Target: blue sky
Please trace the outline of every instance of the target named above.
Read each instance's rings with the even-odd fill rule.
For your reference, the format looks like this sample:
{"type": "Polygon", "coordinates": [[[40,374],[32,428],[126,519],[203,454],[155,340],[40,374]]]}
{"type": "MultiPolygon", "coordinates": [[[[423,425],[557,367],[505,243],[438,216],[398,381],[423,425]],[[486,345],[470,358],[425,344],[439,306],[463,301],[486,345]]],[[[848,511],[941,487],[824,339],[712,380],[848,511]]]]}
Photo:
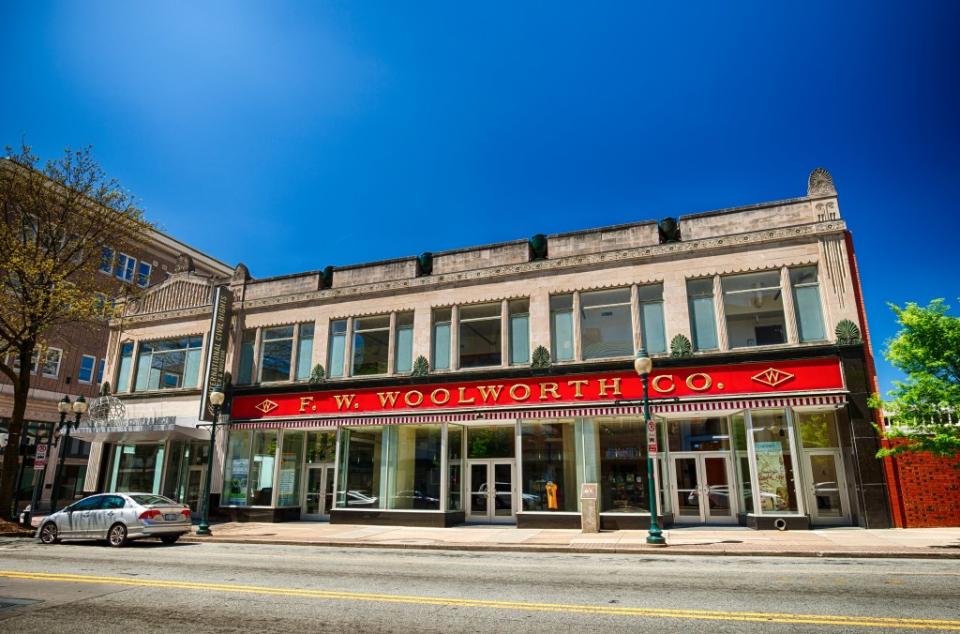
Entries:
{"type": "MultiPolygon", "coordinates": [[[[810,169],[824,165],[835,175],[842,212],[854,234],[874,342],[878,347],[896,331],[887,303],[946,297],[960,314],[960,277],[956,273],[960,178],[960,3],[694,3],[672,12],[662,3],[479,2],[362,2],[4,3],[0,8],[0,88],[0,144],[17,144],[23,135],[46,158],[69,146],[92,145],[104,168],[138,196],[150,217],[170,233],[229,262],[243,261],[259,277],[598,226],[643,220],[803,195],[810,169]]],[[[887,386],[896,372],[880,361],[881,382],[887,386]]]]}

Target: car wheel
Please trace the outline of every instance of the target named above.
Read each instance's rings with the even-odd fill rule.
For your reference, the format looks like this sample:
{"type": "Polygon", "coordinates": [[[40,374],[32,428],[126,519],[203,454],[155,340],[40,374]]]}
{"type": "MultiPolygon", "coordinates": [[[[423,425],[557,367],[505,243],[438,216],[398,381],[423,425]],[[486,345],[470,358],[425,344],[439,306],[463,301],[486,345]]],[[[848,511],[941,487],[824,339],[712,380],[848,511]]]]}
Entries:
{"type": "Polygon", "coordinates": [[[163,544],[170,545],[176,543],[181,535],[177,534],[175,535],[169,535],[161,536],[160,539],[163,544]]]}
{"type": "Polygon", "coordinates": [[[44,524],[40,532],[40,540],[42,543],[47,545],[59,543],[60,539],[59,539],[56,525],[52,522],[44,524]]]}
{"type": "Polygon", "coordinates": [[[111,547],[120,547],[125,546],[128,542],[127,529],[122,523],[117,523],[111,527],[108,533],[108,542],[111,547]]]}

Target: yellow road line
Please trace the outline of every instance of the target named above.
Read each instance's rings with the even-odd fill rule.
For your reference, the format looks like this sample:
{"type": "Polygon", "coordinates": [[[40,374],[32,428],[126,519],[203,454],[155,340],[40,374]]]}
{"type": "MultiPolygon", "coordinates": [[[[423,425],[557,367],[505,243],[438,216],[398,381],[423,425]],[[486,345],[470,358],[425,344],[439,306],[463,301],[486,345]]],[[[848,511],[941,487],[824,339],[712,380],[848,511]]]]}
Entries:
{"type": "Polygon", "coordinates": [[[60,573],[49,573],[0,570],[0,577],[14,579],[51,582],[96,584],[244,593],[337,600],[500,609],[660,618],[775,623],[852,626],[925,630],[945,630],[960,631],[960,620],[949,620],[884,617],[724,611],[584,605],[580,604],[560,604],[453,598],[301,589],[229,584],[141,579],[60,573]]]}

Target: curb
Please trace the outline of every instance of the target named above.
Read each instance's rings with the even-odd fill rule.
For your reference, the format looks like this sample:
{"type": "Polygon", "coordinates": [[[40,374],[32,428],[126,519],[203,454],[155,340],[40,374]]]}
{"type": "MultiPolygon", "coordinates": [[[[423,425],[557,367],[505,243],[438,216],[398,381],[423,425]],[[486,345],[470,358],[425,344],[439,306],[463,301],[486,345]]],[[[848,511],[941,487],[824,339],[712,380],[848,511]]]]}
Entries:
{"type": "Polygon", "coordinates": [[[487,552],[526,552],[584,554],[627,554],[649,556],[667,556],[680,555],[687,556],[770,557],[839,558],[866,559],[960,559],[960,552],[858,551],[830,550],[737,550],[725,548],[702,550],[681,546],[669,547],[647,547],[631,548],[627,547],[567,546],[520,544],[437,544],[356,542],[342,541],[302,541],[278,539],[249,539],[225,537],[198,537],[193,535],[185,536],[180,541],[186,543],[220,543],[376,549],[452,551],[487,552]]]}

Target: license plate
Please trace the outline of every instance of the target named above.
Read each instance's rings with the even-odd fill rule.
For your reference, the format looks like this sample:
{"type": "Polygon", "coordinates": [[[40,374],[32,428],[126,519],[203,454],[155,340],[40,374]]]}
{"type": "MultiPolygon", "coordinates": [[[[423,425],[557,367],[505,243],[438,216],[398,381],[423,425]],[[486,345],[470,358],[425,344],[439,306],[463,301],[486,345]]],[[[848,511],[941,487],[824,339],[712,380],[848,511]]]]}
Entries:
{"type": "Polygon", "coordinates": [[[165,514],[164,516],[164,520],[169,521],[175,521],[179,517],[175,514],[165,514]]]}

